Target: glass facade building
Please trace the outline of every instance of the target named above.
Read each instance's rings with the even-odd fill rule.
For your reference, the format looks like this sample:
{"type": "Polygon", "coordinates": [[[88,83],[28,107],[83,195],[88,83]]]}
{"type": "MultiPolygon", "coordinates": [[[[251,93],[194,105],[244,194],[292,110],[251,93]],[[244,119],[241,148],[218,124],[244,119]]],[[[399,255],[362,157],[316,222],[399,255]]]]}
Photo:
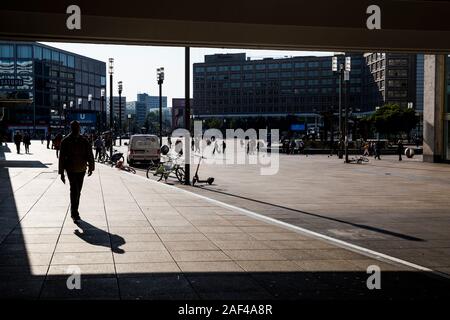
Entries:
{"type": "MultiPolygon", "coordinates": [[[[218,54],[205,56],[205,63],[194,63],[194,84],[195,116],[262,116],[317,113],[325,111],[337,111],[339,103],[339,74],[332,71],[332,56],[303,56],[278,59],[268,58],[260,60],[249,60],[244,52],[236,54],[218,54]]],[[[356,113],[371,112],[377,107],[391,102],[406,106],[411,101],[415,106],[416,98],[416,55],[407,55],[376,53],[353,53],[351,54],[336,54],[339,64],[345,64],[345,57],[351,57],[351,68],[349,80],[345,82],[346,101],[351,111],[356,113]]]]}
{"type": "Polygon", "coordinates": [[[17,95],[30,97],[32,104],[15,104],[6,108],[3,122],[9,132],[16,130],[26,130],[41,135],[46,132],[53,129],[59,130],[61,126],[61,119],[64,121],[68,113],[78,113],[85,112],[94,113],[98,116],[105,108],[101,100],[101,90],[106,88],[106,63],[93,59],[35,42],[8,42],[2,41],[0,45],[0,95],[8,97],[17,95]]]}
{"type": "Polygon", "coordinates": [[[417,56],[414,54],[378,53],[365,53],[365,63],[367,68],[365,84],[366,82],[364,101],[368,108],[373,111],[375,107],[390,103],[397,104],[403,107],[407,107],[412,104],[417,111],[419,107],[423,110],[423,102],[419,105],[417,103],[418,85],[422,85],[422,100],[423,98],[423,70],[421,74],[422,78],[422,82],[418,83],[416,77],[418,69],[417,60],[417,56]]]}
{"type": "MultiPolygon", "coordinates": [[[[250,60],[243,54],[218,54],[205,56],[205,63],[194,63],[194,88],[195,116],[241,115],[260,116],[312,113],[319,113],[326,110],[338,110],[339,98],[339,77],[337,73],[332,71],[332,56],[306,56],[278,59],[268,58],[260,60],[250,60]]],[[[363,73],[360,66],[365,62],[362,54],[351,54],[351,66],[350,79],[347,83],[347,100],[350,107],[354,110],[364,110],[361,92],[363,88],[363,73]]],[[[344,63],[345,55],[337,55],[339,64],[344,63]]]]}

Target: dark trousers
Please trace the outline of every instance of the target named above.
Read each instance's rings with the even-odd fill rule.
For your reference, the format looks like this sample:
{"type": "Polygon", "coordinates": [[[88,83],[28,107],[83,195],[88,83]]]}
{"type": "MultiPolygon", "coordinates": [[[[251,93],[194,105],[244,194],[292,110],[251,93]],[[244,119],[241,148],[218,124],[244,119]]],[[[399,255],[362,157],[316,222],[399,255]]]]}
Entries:
{"type": "Polygon", "coordinates": [[[85,173],[86,172],[68,172],[67,174],[70,185],[70,189],[71,211],[71,216],[74,217],[80,216],[78,211],[81,191],[82,189],[85,173]]]}
{"type": "Polygon", "coordinates": [[[21,153],[20,152],[20,143],[16,143],[17,154],[21,153]]]}
{"type": "Polygon", "coordinates": [[[96,148],[95,156],[95,160],[96,159],[101,155],[102,149],[103,148],[96,148]]]}

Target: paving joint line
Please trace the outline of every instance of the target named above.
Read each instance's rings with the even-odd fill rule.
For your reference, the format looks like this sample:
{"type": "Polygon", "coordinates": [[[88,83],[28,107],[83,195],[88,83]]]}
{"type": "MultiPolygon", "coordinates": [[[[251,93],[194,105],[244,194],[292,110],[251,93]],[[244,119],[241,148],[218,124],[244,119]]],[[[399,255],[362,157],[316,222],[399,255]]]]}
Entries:
{"type": "Polygon", "coordinates": [[[105,215],[106,223],[107,230],[110,243],[110,247],[111,251],[113,264],[114,268],[118,290],[119,295],[119,299],[122,300],[122,295],[120,287],[119,277],[118,277],[116,265],[113,248],[113,244],[110,229],[109,223],[106,210],[105,200],[104,196],[102,183],[100,173],[100,168],[98,168],[98,176],[102,198],[103,206],[103,210],[105,215]]]}
{"type": "MultiPolygon", "coordinates": [[[[27,216],[37,203],[41,200],[44,195],[50,188],[55,182],[58,179],[55,179],[43,192],[33,204],[28,211],[24,214],[22,218],[18,219],[18,221],[14,227],[6,234],[0,243],[1,244],[9,237],[20,224],[25,217],[27,216]]],[[[14,197],[14,193],[12,196],[14,197]]]]}
{"type": "MultiPolygon", "coordinates": [[[[141,207],[129,189],[123,181],[123,177],[119,177],[122,183],[125,187],[135,202],[141,212],[142,213],[149,224],[155,232],[156,235],[163,245],[174,262],[177,266],[179,268],[180,272],[189,284],[195,294],[200,298],[200,295],[192,284],[192,283],[180,266],[176,260],[174,258],[170,251],[167,247],[164,242],[160,237],[159,235],[153,227],[147,216],[144,213],[141,207]]],[[[164,199],[167,201],[169,200],[164,199]]]]}
{"type": "Polygon", "coordinates": [[[401,259],[353,244],[316,232],[287,223],[255,212],[232,205],[194,193],[194,192],[148,179],[144,177],[135,175],[137,178],[164,186],[167,188],[173,188],[207,201],[218,204],[222,207],[239,211],[258,220],[267,222],[273,225],[277,225],[296,232],[309,235],[314,238],[320,239],[326,242],[331,243],[337,246],[378,260],[396,265],[398,264],[412,268],[422,272],[430,273],[443,278],[450,279],[450,275],[401,259]]]}
{"type": "Polygon", "coordinates": [[[46,280],[47,282],[48,276],[48,275],[53,259],[56,252],[56,249],[57,247],[64,228],[65,223],[67,219],[68,211],[69,213],[70,203],[67,207],[63,222],[54,247],[52,254],[46,273],[44,280],[42,283],[38,298],[40,301],[42,294],[43,290],[46,280]]]}

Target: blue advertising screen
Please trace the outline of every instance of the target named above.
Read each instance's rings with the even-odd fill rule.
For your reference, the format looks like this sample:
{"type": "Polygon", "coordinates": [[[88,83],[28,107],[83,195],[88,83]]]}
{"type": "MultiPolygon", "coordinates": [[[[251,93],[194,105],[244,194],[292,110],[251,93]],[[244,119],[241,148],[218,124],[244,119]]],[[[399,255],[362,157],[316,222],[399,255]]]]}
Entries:
{"type": "Polygon", "coordinates": [[[291,124],[291,130],[294,131],[305,131],[305,124],[291,124]]]}

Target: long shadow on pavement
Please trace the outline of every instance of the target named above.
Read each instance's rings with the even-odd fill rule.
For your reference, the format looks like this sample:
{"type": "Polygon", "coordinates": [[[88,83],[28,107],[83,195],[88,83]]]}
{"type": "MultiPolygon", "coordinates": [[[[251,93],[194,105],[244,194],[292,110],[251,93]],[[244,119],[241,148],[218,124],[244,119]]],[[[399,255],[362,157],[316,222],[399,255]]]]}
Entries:
{"type": "MultiPolygon", "coordinates": [[[[33,297],[38,295],[43,283],[43,277],[34,277],[32,271],[30,264],[30,259],[37,260],[43,258],[27,252],[23,230],[19,227],[20,220],[13,188],[11,182],[11,177],[7,168],[10,166],[11,161],[1,160],[0,163],[0,295],[3,297],[33,297]]],[[[11,152],[8,146],[0,145],[0,159],[5,159],[4,155],[11,152]]],[[[33,262],[38,264],[38,261],[33,262]]]]}
{"type": "Polygon", "coordinates": [[[79,238],[92,245],[99,246],[111,247],[111,250],[115,253],[122,254],[126,252],[119,247],[126,243],[124,238],[118,235],[107,232],[94,226],[86,221],[80,220],[76,225],[84,232],[80,232],[78,229],[74,232],[79,238]],[[109,238],[109,243],[104,241],[105,238],[109,238]]]}
{"type": "Polygon", "coordinates": [[[313,213],[287,207],[259,200],[246,197],[223,191],[215,190],[204,187],[199,187],[197,188],[211,192],[222,194],[227,196],[262,204],[267,206],[279,208],[285,210],[303,214],[304,215],[312,216],[318,218],[322,219],[336,222],[367,230],[391,236],[410,241],[426,241],[423,239],[412,236],[403,234],[388,230],[366,225],[351,222],[340,219],[325,216],[313,213]]]}

